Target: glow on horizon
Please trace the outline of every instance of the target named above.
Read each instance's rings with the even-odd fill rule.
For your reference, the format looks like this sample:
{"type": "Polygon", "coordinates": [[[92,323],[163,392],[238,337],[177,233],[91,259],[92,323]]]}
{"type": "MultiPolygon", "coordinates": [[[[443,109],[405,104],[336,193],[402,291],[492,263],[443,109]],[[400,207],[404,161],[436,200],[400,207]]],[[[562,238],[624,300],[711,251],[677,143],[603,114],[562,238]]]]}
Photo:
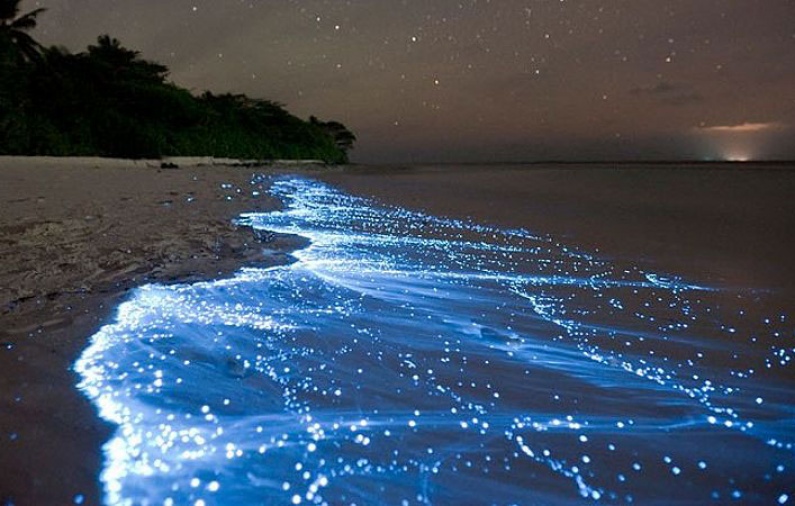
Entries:
{"type": "Polygon", "coordinates": [[[712,152],[712,158],[723,161],[734,162],[748,162],[759,159],[770,137],[786,127],[782,124],[777,122],[757,123],[747,122],[733,125],[701,126],[693,129],[693,133],[700,138],[700,142],[705,143],[705,149],[712,152]]]}
{"type": "Polygon", "coordinates": [[[748,162],[753,161],[752,155],[744,151],[739,150],[733,151],[728,150],[723,156],[723,160],[731,162],[748,162]]]}

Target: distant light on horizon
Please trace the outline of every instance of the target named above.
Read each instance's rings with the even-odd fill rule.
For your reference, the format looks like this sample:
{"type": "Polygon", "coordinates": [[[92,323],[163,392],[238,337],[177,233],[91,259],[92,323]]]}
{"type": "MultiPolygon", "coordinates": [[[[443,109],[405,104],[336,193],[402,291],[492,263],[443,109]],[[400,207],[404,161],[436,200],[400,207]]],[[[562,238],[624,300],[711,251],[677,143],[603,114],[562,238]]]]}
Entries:
{"type": "Polygon", "coordinates": [[[743,154],[728,154],[725,158],[726,161],[733,162],[745,162],[752,161],[752,158],[750,156],[743,154]]]}
{"type": "Polygon", "coordinates": [[[750,139],[739,139],[722,137],[711,137],[705,141],[705,151],[710,154],[705,158],[719,161],[732,162],[747,162],[764,159],[765,157],[757,143],[750,139]]]}
{"type": "Polygon", "coordinates": [[[721,158],[726,161],[731,162],[748,162],[759,158],[755,150],[746,143],[746,145],[731,145],[723,149],[721,158]]]}
{"type": "Polygon", "coordinates": [[[694,134],[699,137],[705,148],[712,158],[730,162],[746,162],[766,159],[775,154],[775,146],[781,143],[780,139],[791,130],[789,126],[780,122],[757,123],[744,122],[739,124],[714,126],[710,127],[702,126],[693,129],[694,134]]]}

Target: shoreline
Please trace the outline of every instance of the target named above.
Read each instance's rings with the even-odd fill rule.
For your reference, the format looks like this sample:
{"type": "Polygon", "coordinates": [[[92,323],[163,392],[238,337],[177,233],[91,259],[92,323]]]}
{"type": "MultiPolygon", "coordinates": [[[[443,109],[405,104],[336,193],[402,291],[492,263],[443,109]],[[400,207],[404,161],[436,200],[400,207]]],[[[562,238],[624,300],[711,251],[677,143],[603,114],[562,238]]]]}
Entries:
{"type": "Polygon", "coordinates": [[[791,310],[795,269],[784,246],[774,241],[791,228],[795,177],[786,172],[768,171],[752,177],[749,171],[709,172],[689,175],[639,173],[628,178],[626,172],[507,168],[492,171],[474,167],[455,171],[433,165],[425,168],[377,166],[321,168],[315,165],[189,165],[183,161],[176,169],[158,166],[161,161],[0,157],[0,248],[4,261],[0,274],[0,442],[0,504],[99,504],[101,497],[99,477],[103,459],[102,446],[114,429],[100,420],[94,407],[76,386],[79,379],[71,367],[98,328],[107,322],[132,288],[151,282],[170,284],[228,277],[244,266],[268,266],[289,262],[289,253],[300,245],[288,237],[267,238],[232,222],[242,213],[276,209],[280,201],[267,195],[267,183],[251,185],[252,175],[302,174],[357,195],[435,215],[477,220],[503,227],[526,227],[616,259],[650,263],[673,273],[693,273],[724,286],[758,286],[777,282],[783,289],[783,309],[791,310]]]}
{"type": "Polygon", "coordinates": [[[80,378],[71,368],[93,334],[111,319],[115,310],[133,288],[149,283],[184,283],[228,277],[244,266],[268,266],[289,262],[289,253],[297,246],[288,238],[265,238],[252,229],[232,223],[242,213],[274,209],[280,203],[267,195],[262,185],[251,185],[252,172],[270,174],[318,170],[314,164],[251,166],[208,165],[181,161],[177,168],[161,168],[146,161],[107,159],[54,159],[38,157],[0,157],[0,249],[4,261],[0,273],[0,428],[0,504],[100,504],[102,495],[99,479],[103,457],[102,447],[114,429],[99,418],[96,409],[76,386],[80,378]]]}

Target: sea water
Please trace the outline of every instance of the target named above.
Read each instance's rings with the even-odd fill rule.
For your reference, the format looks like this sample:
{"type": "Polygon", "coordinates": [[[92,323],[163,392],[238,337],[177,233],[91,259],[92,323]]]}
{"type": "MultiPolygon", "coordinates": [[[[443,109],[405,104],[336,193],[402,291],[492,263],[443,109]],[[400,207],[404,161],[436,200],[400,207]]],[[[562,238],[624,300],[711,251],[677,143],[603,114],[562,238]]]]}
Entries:
{"type": "Polygon", "coordinates": [[[279,211],[244,215],[239,221],[267,233],[300,235],[309,241],[290,265],[243,270],[231,279],[174,286],[146,285],[120,306],[114,322],[100,329],[76,365],[82,389],[117,430],[105,447],[104,498],[107,504],[411,504],[731,503],[790,504],[795,500],[795,403],[792,396],[793,327],[786,314],[767,314],[759,293],[731,293],[745,309],[724,311],[725,290],[630,265],[616,265],[540,234],[432,216],[365,200],[308,178],[256,178],[284,203],[279,211]]]}

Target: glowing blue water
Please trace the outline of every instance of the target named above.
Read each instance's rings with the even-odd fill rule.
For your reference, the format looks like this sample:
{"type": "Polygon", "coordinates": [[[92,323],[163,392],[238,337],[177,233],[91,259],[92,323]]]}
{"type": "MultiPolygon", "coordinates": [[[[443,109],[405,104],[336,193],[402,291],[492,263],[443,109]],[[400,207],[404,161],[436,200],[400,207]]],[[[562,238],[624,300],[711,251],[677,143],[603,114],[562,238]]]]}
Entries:
{"type": "Polygon", "coordinates": [[[177,286],[144,286],[119,308],[116,322],[101,329],[76,365],[85,392],[119,430],[105,448],[106,464],[102,477],[108,504],[146,504],[435,503],[556,504],[597,501],[673,504],[679,501],[789,503],[795,476],[795,427],[791,377],[794,338],[784,315],[761,315],[760,303],[736,293],[730,296],[749,308],[722,315],[719,303],[727,294],[631,267],[618,267],[521,230],[503,230],[380,206],[307,179],[274,180],[270,190],[284,201],[283,211],[246,215],[241,221],[259,229],[307,237],[312,245],[295,253],[293,265],[241,271],[234,279],[177,286]]]}

